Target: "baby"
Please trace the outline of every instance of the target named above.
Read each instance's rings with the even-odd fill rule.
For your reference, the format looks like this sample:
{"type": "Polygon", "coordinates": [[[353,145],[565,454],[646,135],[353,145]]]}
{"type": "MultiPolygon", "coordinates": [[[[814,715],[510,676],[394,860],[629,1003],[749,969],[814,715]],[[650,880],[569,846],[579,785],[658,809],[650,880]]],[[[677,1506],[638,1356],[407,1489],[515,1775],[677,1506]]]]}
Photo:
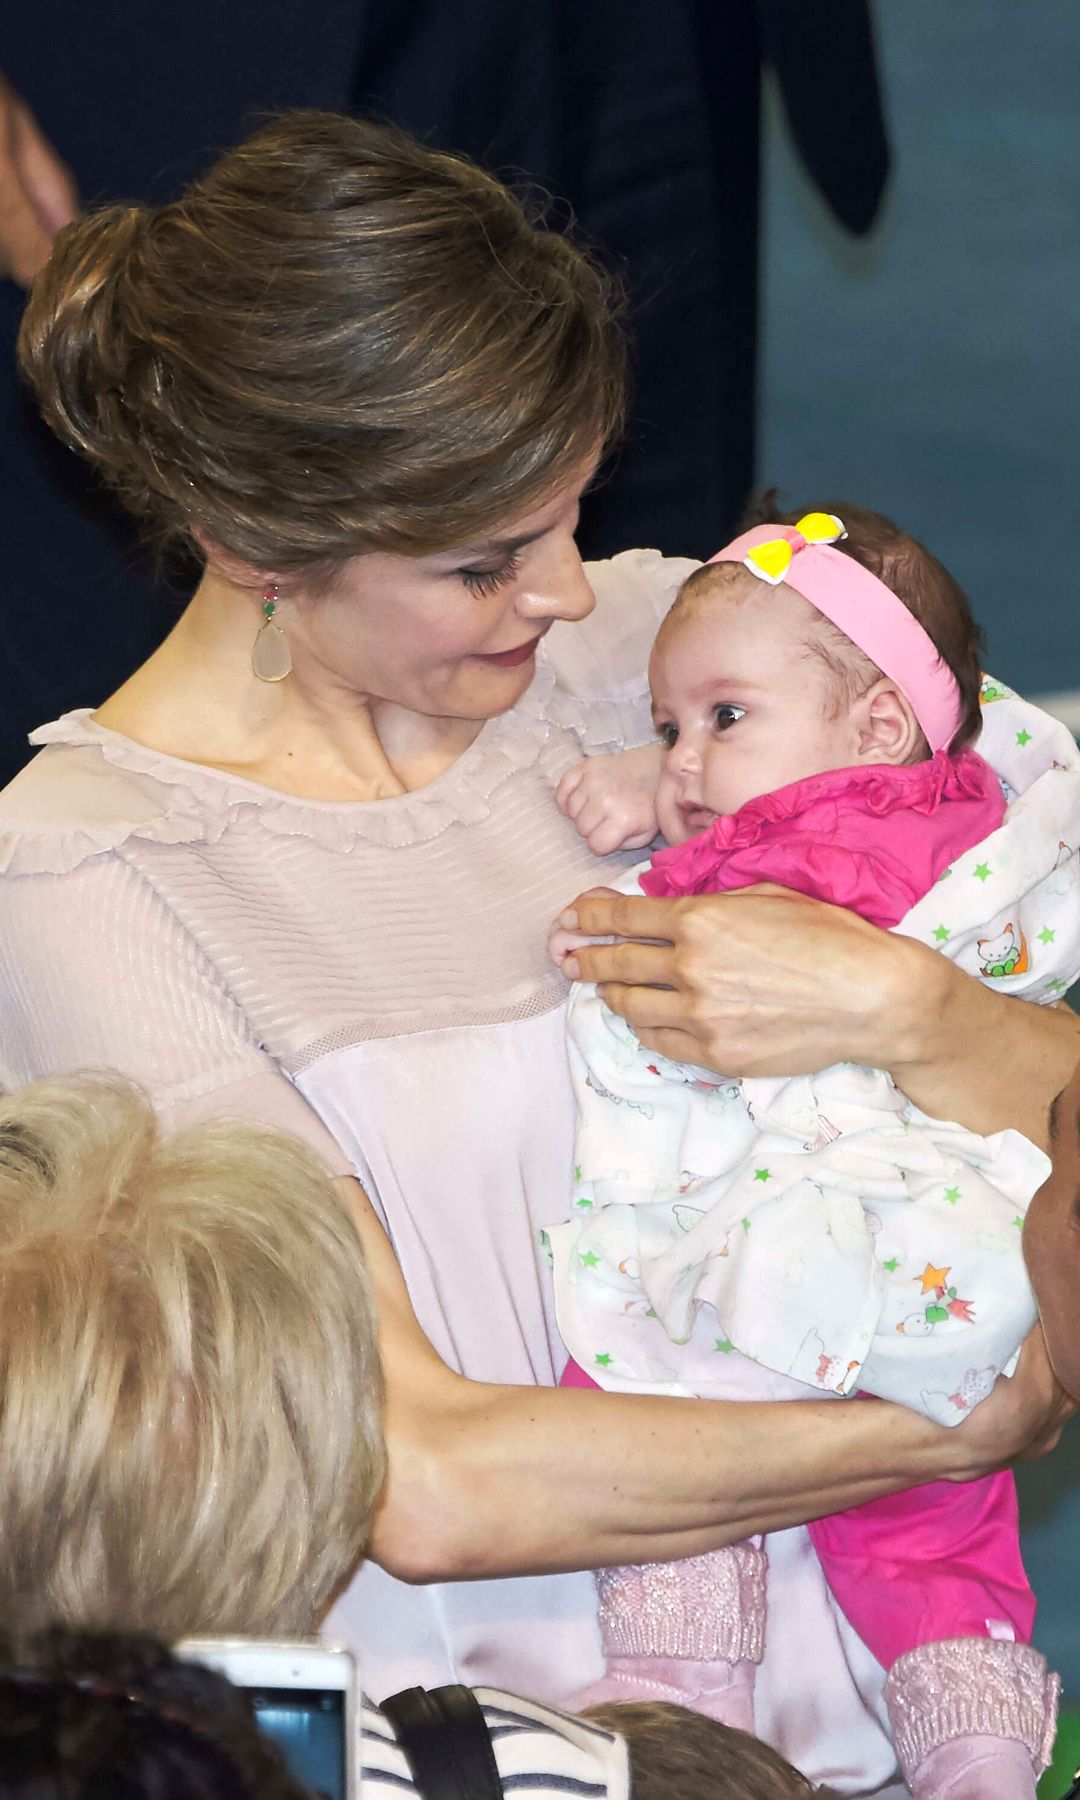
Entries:
{"type": "MultiPolygon", "coordinates": [[[[664,836],[670,845],[625,884],[653,896],[709,893],[772,880],[933,944],[994,985],[1048,1001],[1080,974],[1080,756],[1065,730],[996,687],[1000,727],[981,730],[979,636],[962,591],[936,558],[877,514],[846,507],[748,531],[687,580],[657,636],[650,667],[660,766],[640,752],[582,763],[562,781],[559,802],[598,851],[664,836]]],[[[550,1229],[559,1324],[573,1359],[564,1380],[725,1398],[874,1393],[954,1425],[1009,1371],[1036,1312],[1019,1245],[1025,1207],[1050,1170],[1047,1158],[1013,1130],[986,1139],[918,1112],[882,1072],[847,1065],[793,1080],[721,1078],[649,1053],[586,985],[570,1000],[570,1051],[580,1110],[571,1219],[550,1229]]],[[[1012,1478],[1004,1474],[967,1486],[938,1484],[817,1523],[810,1531],[836,1600],[889,1672],[885,1693],[902,1769],[915,1795],[1030,1800],[1053,1738],[1056,1685],[1029,1644],[1035,1606],[1020,1560],[1012,1478]]],[[[591,1695],[663,1694],[748,1726],[765,1628],[765,1556],[756,1540],[690,1563],[606,1571],[599,1577],[609,1676],[591,1695]]],[[[559,961],[579,942],[557,924],[550,946],[559,961]]]]}

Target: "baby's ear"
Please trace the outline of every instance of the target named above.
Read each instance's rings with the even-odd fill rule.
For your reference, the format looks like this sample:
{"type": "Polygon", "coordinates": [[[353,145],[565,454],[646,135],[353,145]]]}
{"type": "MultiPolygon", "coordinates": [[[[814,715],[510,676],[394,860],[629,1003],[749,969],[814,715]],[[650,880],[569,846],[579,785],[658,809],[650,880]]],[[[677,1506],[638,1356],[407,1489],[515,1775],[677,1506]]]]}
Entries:
{"type": "Polygon", "coordinates": [[[860,762],[900,765],[911,763],[926,754],[927,746],[911,705],[906,697],[888,677],[882,677],[856,701],[854,709],[860,762]]]}

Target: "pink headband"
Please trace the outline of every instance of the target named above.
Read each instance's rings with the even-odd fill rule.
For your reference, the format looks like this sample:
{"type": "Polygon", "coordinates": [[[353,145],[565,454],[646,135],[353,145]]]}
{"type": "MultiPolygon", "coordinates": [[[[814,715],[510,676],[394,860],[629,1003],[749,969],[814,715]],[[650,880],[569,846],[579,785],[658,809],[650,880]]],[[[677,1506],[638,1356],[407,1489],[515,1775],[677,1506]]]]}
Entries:
{"type": "Polygon", "coordinates": [[[742,562],[758,578],[774,586],[783,581],[825,616],[895,682],[910,703],[932,752],[947,748],[961,723],[962,707],[957,681],[923,628],[898,597],[857,561],[830,546],[847,535],[841,521],[833,515],[811,512],[794,526],[763,524],[742,534],[708,560],[742,562]]]}

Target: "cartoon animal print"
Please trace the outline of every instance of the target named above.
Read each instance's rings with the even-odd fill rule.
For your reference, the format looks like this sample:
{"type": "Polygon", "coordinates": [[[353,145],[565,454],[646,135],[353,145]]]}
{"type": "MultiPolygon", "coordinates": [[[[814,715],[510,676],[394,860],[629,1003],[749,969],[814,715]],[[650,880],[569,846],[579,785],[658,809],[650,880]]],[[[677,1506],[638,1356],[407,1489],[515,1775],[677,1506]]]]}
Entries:
{"type": "Polygon", "coordinates": [[[710,1077],[695,1072],[687,1066],[671,1062],[665,1071],[653,1064],[645,1065],[648,1072],[658,1077],[687,1085],[697,1091],[729,1100],[739,1099],[742,1087],[742,1078],[710,1077]]]}
{"type": "Polygon", "coordinates": [[[930,1335],[938,1324],[945,1323],[952,1317],[965,1322],[974,1322],[974,1308],[972,1302],[958,1297],[956,1287],[948,1284],[950,1267],[938,1267],[928,1263],[921,1277],[913,1277],[921,1283],[923,1296],[929,1296],[921,1312],[914,1312],[896,1326],[898,1333],[914,1337],[930,1335]]]}
{"type": "MultiPolygon", "coordinates": [[[[706,1211],[680,1202],[672,1204],[673,1216],[680,1230],[684,1233],[692,1232],[706,1215],[706,1211]]],[[[731,1232],[725,1232],[720,1250],[711,1252],[712,1255],[725,1258],[730,1255],[731,1232]]]]}
{"type": "Polygon", "coordinates": [[[988,1396],[995,1383],[997,1372],[993,1367],[979,1370],[971,1369],[966,1371],[956,1392],[948,1397],[959,1410],[970,1410],[988,1396]]]}
{"type": "Polygon", "coordinates": [[[824,1353],[819,1357],[815,1378],[819,1386],[841,1393],[845,1393],[853,1371],[857,1370],[860,1366],[857,1361],[849,1362],[845,1367],[840,1359],[824,1353]]]}
{"type": "Polygon", "coordinates": [[[1002,932],[994,937],[977,939],[982,975],[993,978],[1002,978],[1026,972],[1029,968],[1028,947],[1022,930],[1009,921],[1002,932]]]}
{"type": "Polygon", "coordinates": [[[981,705],[987,705],[1007,698],[1011,696],[1012,691],[1003,685],[996,683],[988,677],[984,677],[981,683],[979,699],[981,705]]]}
{"type": "Polygon", "coordinates": [[[1076,870],[1075,864],[1077,852],[1063,840],[1059,840],[1057,856],[1051,873],[1066,869],[1067,874],[1063,885],[1048,885],[1045,890],[1047,897],[1059,898],[1069,894],[1071,884],[1075,882],[1076,870]]]}
{"type": "Polygon", "coordinates": [[[650,1105],[633,1101],[617,1095],[607,1088],[594,1074],[590,1073],[586,1078],[586,1083],[600,1098],[605,1099],[617,1106],[625,1106],[649,1119],[654,1117],[655,1109],[650,1105]]]}
{"type": "Polygon", "coordinates": [[[811,1329],[804,1339],[789,1373],[796,1373],[796,1378],[804,1381],[808,1380],[807,1369],[813,1368],[813,1379],[817,1385],[828,1390],[843,1393],[847,1391],[852,1375],[860,1365],[855,1362],[844,1364],[842,1359],[829,1353],[819,1330],[811,1329]],[[809,1360],[816,1355],[816,1365],[809,1360]]]}
{"type": "Polygon", "coordinates": [[[998,1371],[992,1368],[966,1370],[956,1391],[947,1395],[941,1391],[923,1391],[921,1397],[924,1408],[931,1416],[942,1417],[942,1402],[962,1413],[967,1413],[988,1396],[994,1385],[998,1371]]]}
{"type": "Polygon", "coordinates": [[[836,1127],[823,1115],[819,1115],[818,1131],[811,1140],[804,1141],[802,1148],[808,1152],[824,1151],[831,1143],[836,1141],[841,1135],[840,1130],[836,1127]]]}

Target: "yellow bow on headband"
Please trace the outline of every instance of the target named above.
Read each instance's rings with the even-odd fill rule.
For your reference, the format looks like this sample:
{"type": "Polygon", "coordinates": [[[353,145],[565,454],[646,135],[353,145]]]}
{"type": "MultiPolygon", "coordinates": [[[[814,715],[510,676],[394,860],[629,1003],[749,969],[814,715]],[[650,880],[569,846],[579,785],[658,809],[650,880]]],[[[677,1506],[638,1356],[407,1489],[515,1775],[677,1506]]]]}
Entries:
{"type": "Polygon", "coordinates": [[[794,527],[795,538],[780,537],[763,541],[749,550],[744,559],[746,566],[757,576],[772,585],[778,585],[783,579],[796,552],[810,545],[834,543],[847,535],[841,520],[834,515],[821,512],[812,512],[803,516],[794,527]]]}

